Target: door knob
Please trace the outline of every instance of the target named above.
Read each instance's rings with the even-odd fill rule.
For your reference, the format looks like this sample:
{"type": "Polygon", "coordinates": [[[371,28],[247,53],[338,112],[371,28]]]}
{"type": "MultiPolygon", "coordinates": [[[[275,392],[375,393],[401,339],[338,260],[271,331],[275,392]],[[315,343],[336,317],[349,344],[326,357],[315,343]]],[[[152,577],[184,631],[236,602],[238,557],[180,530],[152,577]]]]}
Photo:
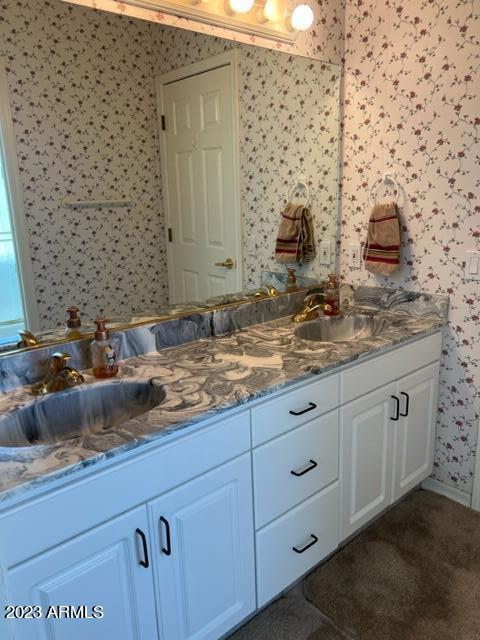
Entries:
{"type": "Polygon", "coordinates": [[[230,258],[228,258],[223,262],[219,262],[215,263],[215,266],[226,267],[224,268],[232,269],[234,265],[234,261],[230,258]]]}

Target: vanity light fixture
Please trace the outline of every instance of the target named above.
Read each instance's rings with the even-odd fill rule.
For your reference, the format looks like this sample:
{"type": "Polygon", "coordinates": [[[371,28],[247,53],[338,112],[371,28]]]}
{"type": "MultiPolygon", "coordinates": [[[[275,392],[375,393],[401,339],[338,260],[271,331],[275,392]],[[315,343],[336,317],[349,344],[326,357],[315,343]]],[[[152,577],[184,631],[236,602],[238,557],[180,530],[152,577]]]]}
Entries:
{"type": "Polygon", "coordinates": [[[232,13],[237,13],[244,14],[249,12],[253,7],[255,3],[255,0],[228,0],[228,4],[229,8],[232,13]]]}
{"type": "MultiPolygon", "coordinates": [[[[312,24],[314,19],[313,10],[306,4],[293,5],[297,0],[122,0],[121,5],[125,6],[130,5],[158,12],[163,13],[245,33],[251,36],[266,38],[291,45],[295,42],[299,32],[307,30],[312,24]],[[288,7],[293,6],[293,10],[288,7]]],[[[84,5],[87,0],[62,0],[65,2],[84,5]]]]}
{"type": "Polygon", "coordinates": [[[309,29],[313,23],[314,19],[314,14],[312,9],[309,5],[305,4],[300,4],[295,7],[289,19],[290,26],[293,31],[305,31],[309,29]]]}

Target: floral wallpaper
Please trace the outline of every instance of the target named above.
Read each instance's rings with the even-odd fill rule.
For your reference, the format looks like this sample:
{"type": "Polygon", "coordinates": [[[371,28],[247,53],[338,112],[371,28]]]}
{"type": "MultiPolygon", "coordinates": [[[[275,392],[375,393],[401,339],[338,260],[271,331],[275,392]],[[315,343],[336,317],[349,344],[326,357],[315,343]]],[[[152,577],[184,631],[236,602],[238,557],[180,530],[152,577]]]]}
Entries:
{"type": "Polygon", "coordinates": [[[480,249],[480,97],[480,0],[348,0],[346,10],[345,97],[341,266],[343,278],[354,283],[386,285],[450,296],[451,305],[441,373],[440,406],[434,477],[465,492],[471,493],[478,425],[480,378],[479,362],[480,313],[480,283],[464,278],[464,263],[467,249],[480,249]],[[369,212],[368,187],[389,166],[395,171],[401,188],[399,204],[403,223],[402,269],[388,279],[350,268],[348,262],[349,243],[364,241],[369,212]]]}
{"type": "MultiPolygon", "coordinates": [[[[187,30],[239,42],[263,47],[333,63],[340,64],[343,56],[345,7],[345,0],[314,0],[309,3],[314,11],[314,23],[308,31],[299,33],[294,44],[285,44],[264,38],[253,36],[187,19],[166,14],[161,12],[134,6],[117,0],[66,0],[72,3],[116,13],[157,23],[181,28],[187,30]]],[[[287,0],[287,5],[297,4],[287,0]]]]}
{"type": "Polygon", "coordinates": [[[0,58],[5,59],[23,191],[39,312],[43,330],[64,322],[65,308],[72,304],[79,306],[85,321],[106,310],[110,314],[126,314],[133,309],[150,308],[166,298],[167,292],[163,218],[157,158],[156,113],[151,59],[149,51],[149,26],[146,22],[125,20],[119,16],[87,10],[55,0],[38,3],[31,0],[14,0],[1,3],[0,24],[0,58]],[[131,208],[70,209],[61,204],[64,197],[75,199],[133,199],[131,208]]]}
{"type": "MultiPolygon", "coordinates": [[[[340,67],[333,65],[179,29],[67,4],[57,0],[42,0],[42,12],[32,0],[9,1],[0,19],[0,55],[7,60],[7,69],[38,303],[43,331],[64,323],[64,308],[74,303],[80,308],[85,321],[100,313],[123,315],[164,304],[168,295],[164,222],[154,88],[154,76],[236,46],[240,51],[241,168],[243,176],[244,286],[260,286],[261,271],[279,268],[272,256],[280,212],[294,176],[305,174],[310,182],[317,239],[329,240],[335,248],[337,215],[338,136],[340,67]],[[64,197],[75,199],[132,199],[134,205],[123,208],[70,209],[61,204],[64,197]],[[255,255],[248,252],[253,243],[255,255]]],[[[317,262],[298,270],[306,275],[324,277],[331,267],[317,262]]]]}
{"type": "MultiPolygon", "coordinates": [[[[286,270],[274,260],[274,244],[279,225],[280,213],[286,203],[289,191],[298,176],[305,176],[311,190],[310,205],[313,216],[317,246],[320,241],[331,243],[331,261],[322,265],[318,255],[315,261],[297,269],[298,274],[323,279],[334,269],[338,221],[339,110],[341,67],[298,56],[294,56],[182,30],[163,28],[154,30],[153,52],[155,73],[161,74],[170,71],[174,59],[176,69],[210,57],[235,47],[239,52],[239,68],[240,144],[242,187],[241,200],[244,249],[244,287],[259,287],[262,271],[286,270]]],[[[306,197],[304,191],[299,190],[295,195],[299,202],[306,197]]]]}

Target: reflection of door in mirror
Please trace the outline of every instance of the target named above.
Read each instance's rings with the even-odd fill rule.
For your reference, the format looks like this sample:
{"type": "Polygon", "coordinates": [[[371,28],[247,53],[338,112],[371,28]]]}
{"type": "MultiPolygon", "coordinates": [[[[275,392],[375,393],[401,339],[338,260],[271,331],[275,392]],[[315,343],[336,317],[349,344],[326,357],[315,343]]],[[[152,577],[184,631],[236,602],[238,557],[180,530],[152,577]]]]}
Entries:
{"type": "Polygon", "coordinates": [[[162,124],[161,148],[164,196],[167,214],[170,303],[201,300],[242,290],[239,175],[238,114],[235,59],[235,52],[229,52],[190,66],[179,69],[157,79],[158,106],[162,124]]]}

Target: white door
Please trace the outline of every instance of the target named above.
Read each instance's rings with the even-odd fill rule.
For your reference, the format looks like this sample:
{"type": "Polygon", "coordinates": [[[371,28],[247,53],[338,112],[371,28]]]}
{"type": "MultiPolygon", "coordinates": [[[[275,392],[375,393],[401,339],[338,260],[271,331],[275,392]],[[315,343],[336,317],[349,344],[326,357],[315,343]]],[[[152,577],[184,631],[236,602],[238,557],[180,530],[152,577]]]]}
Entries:
{"type": "Polygon", "coordinates": [[[241,290],[241,262],[239,234],[240,198],[238,184],[238,148],[235,105],[233,91],[233,65],[226,65],[162,85],[163,111],[165,118],[163,145],[167,208],[170,229],[169,258],[170,302],[196,301],[241,290]]]}
{"type": "Polygon", "coordinates": [[[149,503],[152,546],[156,549],[154,566],[159,602],[159,626],[161,640],[216,640],[255,609],[255,582],[250,453],[241,457],[149,503]]]}
{"type": "Polygon", "coordinates": [[[391,417],[395,417],[396,404],[392,397],[396,391],[396,384],[392,383],[342,406],[340,413],[341,441],[340,447],[341,455],[340,479],[341,483],[341,540],[345,539],[379,513],[390,504],[392,485],[393,431],[391,417]]]}
{"type": "Polygon", "coordinates": [[[16,640],[107,640],[154,640],[158,638],[155,609],[154,586],[148,546],[148,521],[145,507],[140,507],[119,517],[18,566],[9,572],[9,595],[12,603],[23,605],[41,605],[43,617],[16,622],[16,640]],[[59,619],[46,617],[50,605],[88,605],[90,616],[92,607],[98,605],[103,607],[103,619],[59,619]]]}
{"type": "Polygon", "coordinates": [[[433,468],[435,427],[436,423],[439,367],[438,362],[401,379],[398,383],[397,395],[400,401],[400,419],[395,424],[394,469],[392,501],[396,501],[403,495],[429,476],[433,468]]]}

